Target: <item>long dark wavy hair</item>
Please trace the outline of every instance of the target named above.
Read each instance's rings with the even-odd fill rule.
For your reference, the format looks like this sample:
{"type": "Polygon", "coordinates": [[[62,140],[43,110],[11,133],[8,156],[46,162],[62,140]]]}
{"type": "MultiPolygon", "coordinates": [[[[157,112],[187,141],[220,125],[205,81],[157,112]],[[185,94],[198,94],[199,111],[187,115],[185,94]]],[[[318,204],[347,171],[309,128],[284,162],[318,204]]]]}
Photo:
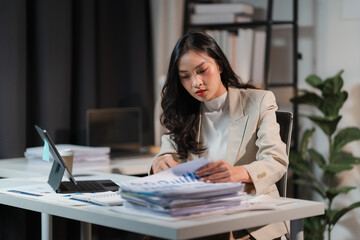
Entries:
{"type": "Polygon", "coordinates": [[[198,53],[205,54],[214,59],[221,70],[221,80],[226,89],[229,87],[242,88],[255,88],[251,85],[247,84],[242,84],[239,77],[235,74],[231,67],[229,62],[219,46],[213,38],[206,34],[201,32],[194,32],[182,36],[177,42],[172,52],[166,80],[162,89],[162,97],[161,106],[163,110],[161,117],[161,122],[163,126],[167,128],[172,140],[175,142],[177,149],[176,149],[180,159],[187,159],[189,152],[196,154],[201,154],[206,148],[196,139],[198,130],[200,102],[190,95],[182,85],[179,77],[178,66],[180,58],[189,51],[193,51],[198,53]]]}

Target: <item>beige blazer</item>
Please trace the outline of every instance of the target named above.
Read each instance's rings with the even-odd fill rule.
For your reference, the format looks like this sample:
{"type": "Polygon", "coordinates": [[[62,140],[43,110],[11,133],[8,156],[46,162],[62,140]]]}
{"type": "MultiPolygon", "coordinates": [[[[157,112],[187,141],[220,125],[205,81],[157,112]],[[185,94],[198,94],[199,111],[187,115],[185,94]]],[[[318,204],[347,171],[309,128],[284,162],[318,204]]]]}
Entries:
{"type": "MultiPolygon", "coordinates": [[[[274,94],[269,91],[253,89],[246,89],[228,88],[229,110],[229,129],[227,155],[225,160],[231,164],[236,166],[241,165],[246,168],[253,182],[252,184],[247,184],[246,188],[249,193],[260,194],[264,194],[274,196],[279,196],[275,183],[281,178],[286,171],[289,163],[285,145],[281,140],[279,133],[279,126],[276,120],[275,112],[277,108],[274,94]]],[[[272,239],[282,236],[287,232],[284,223],[277,223],[258,228],[247,229],[254,238],[263,240],[272,239]]],[[[175,160],[180,162],[177,155],[175,143],[171,140],[169,135],[162,136],[162,143],[160,152],[154,159],[161,155],[172,154],[175,160]]],[[[190,153],[187,162],[200,157],[190,153]]]]}

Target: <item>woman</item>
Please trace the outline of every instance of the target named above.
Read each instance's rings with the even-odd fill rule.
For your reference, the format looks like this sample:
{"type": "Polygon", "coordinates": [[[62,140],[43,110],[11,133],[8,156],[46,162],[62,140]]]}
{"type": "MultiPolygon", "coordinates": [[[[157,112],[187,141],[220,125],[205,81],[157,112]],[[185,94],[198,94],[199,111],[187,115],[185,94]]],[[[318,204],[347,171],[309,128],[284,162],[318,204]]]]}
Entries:
{"type": "MultiPolygon", "coordinates": [[[[201,181],[210,182],[234,182],[241,181],[246,183],[246,191],[250,193],[278,196],[278,192],[275,184],[287,170],[288,162],[284,143],[280,139],[278,126],[275,113],[277,107],[273,93],[269,91],[255,89],[251,85],[241,84],[225,56],[215,41],[209,36],[203,33],[190,33],[180,38],[175,46],[171,56],[167,77],[162,92],[162,100],[161,104],[163,111],[161,122],[168,129],[168,133],[162,137],[162,144],[160,152],[153,160],[151,164],[150,173],[157,173],[177,165],[183,162],[203,157],[213,161],[198,170],[197,174],[201,181]]],[[[278,223],[255,229],[248,229],[243,239],[272,239],[280,237],[286,233],[285,223],[278,223]]],[[[244,230],[237,233],[243,234],[244,230]]],[[[237,237],[235,232],[233,237],[237,237]]]]}

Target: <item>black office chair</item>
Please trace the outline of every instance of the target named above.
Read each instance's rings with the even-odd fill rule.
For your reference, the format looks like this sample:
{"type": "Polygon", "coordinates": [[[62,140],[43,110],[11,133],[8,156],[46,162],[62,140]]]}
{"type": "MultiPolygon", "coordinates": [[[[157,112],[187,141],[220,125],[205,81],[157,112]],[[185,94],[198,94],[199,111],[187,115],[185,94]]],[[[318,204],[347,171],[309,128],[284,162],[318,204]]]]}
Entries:
{"type": "MultiPolygon", "coordinates": [[[[282,140],[286,145],[286,150],[288,157],[289,155],[290,148],[291,142],[292,129],[293,121],[293,115],[291,112],[278,110],[276,113],[277,121],[280,126],[280,136],[282,140]]],[[[287,181],[287,171],[283,176],[276,184],[279,191],[280,196],[282,197],[286,197],[287,181]]]]}

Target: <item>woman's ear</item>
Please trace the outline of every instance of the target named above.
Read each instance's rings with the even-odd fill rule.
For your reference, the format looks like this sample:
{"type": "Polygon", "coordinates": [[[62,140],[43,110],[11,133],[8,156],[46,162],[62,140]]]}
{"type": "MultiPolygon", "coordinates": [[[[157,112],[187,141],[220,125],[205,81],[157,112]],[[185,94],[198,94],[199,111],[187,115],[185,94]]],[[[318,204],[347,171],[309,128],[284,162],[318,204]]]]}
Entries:
{"type": "Polygon", "coordinates": [[[223,70],[223,65],[221,61],[215,61],[216,64],[218,68],[219,73],[221,74],[223,70]]]}
{"type": "Polygon", "coordinates": [[[218,68],[220,73],[221,74],[223,70],[223,67],[219,65],[218,64],[218,68]]]}

